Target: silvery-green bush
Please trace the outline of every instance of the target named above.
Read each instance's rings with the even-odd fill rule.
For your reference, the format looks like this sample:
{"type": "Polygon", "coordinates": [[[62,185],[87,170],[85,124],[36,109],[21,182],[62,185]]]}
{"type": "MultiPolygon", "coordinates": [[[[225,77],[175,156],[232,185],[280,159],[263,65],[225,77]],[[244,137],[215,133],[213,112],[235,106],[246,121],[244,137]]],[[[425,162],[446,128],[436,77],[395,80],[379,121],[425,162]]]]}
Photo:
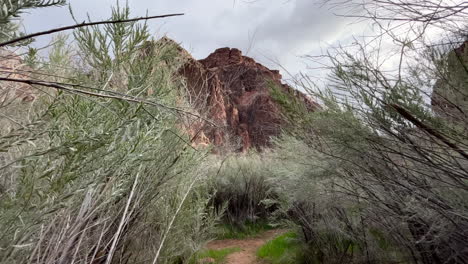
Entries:
{"type": "MultiPolygon", "coordinates": [[[[207,154],[190,147],[190,139],[180,127],[179,120],[183,115],[190,115],[191,110],[180,92],[184,82],[175,75],[182,62],[173,46],[147,46],[151,40],[146,24],[129,23],[79,29],[68,42],[64,36],[56,40],[48,58],[35,60],[31,78],[69,89],[54,89],[50,87],[34,86],[40,94],[33,105],[12,104],[2,107],[2,118],[8,119],[9,124],[0,137],[0,263],[170,263],[177,260],[186,259],[201,246],[208,237],[214,216],[205,210],[210,198],[206,187],[207,175],[201,164],[207,154]],[[17,114],[17,107],[29,108],[27,117],[17,114]]],[[[129,18],[130,14],[128,8],[115,7],[111,19],[129,18]]]]}
{"type": "MultiPolygon", "coordinates": [[[[410,43],[398,42],[404,64],[393,72],[374,60],[383,50],[369,50],[369,45],[357,42],[356,53],[342,47],[331,51],[326,56],[330,63],[330,72],[327,90],[310,92],[322,103],[322,110],[309,112],[300,107],[291,107],[298,103],[293,98],[276,94],[279,101],[286,105],[293,128],[289,131],[296,139],[308,146],[306,161],[311,164],[320,164],[321,169],[309,166],[310,172],[298,173],[297,187],[314,185],[303,190],[297,189],[303,195],[309,195],[310,199],[292,199],[286,205],[303,232],[304,241],[311,249],[312,262],[333,263],[367,262],[376,263],[398,261],[417,263],[465,263],[468,254],[467,225],[467,179],[468,165],[465,103],[467,78],[466,58],[465,37],[450,35],[436,43],[429,43],[422,37],[410,43]],[[317,177],[326,179],[327,186],[317,181],[317,177]],[[320,193],[308,194],[308,190],[312,193],[319,187],[320,193]]],[[[294,194],[294,184],[289,192],[294,194]]]]}

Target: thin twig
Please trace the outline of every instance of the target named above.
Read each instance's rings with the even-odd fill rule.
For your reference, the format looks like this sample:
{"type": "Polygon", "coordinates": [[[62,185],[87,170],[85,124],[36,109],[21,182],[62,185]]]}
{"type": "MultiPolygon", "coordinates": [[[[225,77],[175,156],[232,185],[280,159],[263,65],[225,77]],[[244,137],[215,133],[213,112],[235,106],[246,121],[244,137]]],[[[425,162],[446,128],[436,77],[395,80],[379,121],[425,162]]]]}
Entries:
{"type": "Polygon", "coordinates": [[[85,22],[78,24],[57,28],[52,29],[40,32],[38,32],[23,36],[15,39],[0,43],[0,47],[9,45],[39,36],[46,35],[78,28],[92,26],[96,25],[111,24],[134,22],[142,20],[149,20],[176,16],[180,16],[185,15],[182,13],[175,14],[170,14],[154,16],[150,16],[134,18],[130,19],[118,20],[105,21],[89,22],[87,23],[85,22]]]}

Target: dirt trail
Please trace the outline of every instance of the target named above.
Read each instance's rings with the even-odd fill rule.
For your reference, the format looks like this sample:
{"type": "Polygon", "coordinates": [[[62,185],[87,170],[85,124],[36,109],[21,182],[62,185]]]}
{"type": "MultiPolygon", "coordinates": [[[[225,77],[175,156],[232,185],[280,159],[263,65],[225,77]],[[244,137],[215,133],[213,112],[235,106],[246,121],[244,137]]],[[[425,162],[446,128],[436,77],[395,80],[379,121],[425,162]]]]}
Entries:
{"type": "Polygon", "coordinates": [[[241,251],[233,253],[227,256],[226,260],[226,264],[258,264],[262,263],[256,256],[256,251],[264,244],[268,241],[272,239],[280,234],[285,232],[285,230],[269,230],[257,237],[245,239],[236,239],[216,240],[208,243],[207,248],[217,250],[227,248],[237,247],[241,249],[241,251]]]}

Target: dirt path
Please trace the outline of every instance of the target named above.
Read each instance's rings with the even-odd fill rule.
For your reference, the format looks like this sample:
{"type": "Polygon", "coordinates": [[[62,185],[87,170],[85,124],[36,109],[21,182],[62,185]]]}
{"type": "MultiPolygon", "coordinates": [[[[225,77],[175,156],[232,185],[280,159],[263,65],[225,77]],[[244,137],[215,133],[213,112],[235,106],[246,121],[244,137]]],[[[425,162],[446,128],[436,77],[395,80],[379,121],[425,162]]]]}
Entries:
{"type": "Polygon", "coordinates": [[[280,234],[285,232],[285,230],[269,230],[257,237],[245,239],[236,239],[216,240],[208,243],[207,248],[217,250],[227,248],[237,247],[241,249],[241,251],[233,253],[227,256],[226,260],[226,264],[258,264],[263,263],[257,259],[256,255],[256,251],[264,244],[268,241],[280,234]]]}

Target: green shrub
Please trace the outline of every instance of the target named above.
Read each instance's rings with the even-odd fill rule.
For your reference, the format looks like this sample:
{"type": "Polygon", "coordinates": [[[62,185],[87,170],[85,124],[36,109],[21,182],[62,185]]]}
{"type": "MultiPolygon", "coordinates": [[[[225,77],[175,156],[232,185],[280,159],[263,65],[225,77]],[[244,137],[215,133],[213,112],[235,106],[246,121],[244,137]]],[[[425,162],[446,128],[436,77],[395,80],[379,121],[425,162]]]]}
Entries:
{"type": "MultiPolygon", "coordinates": [[[[284,105],[283,109],[293,127],[287,131],[305,151],[289,148],[290,141],[281,142],[277,160],[285,160],[284,151],[296,166],[303,166],[303,171],[283,172],[275,176],[279,188],[281,209],[302,234],[304,244],[312,244],[310,254],[318,256],[321,263],[384,263],[388,262],[437,263],[464,263],[468,255],[468,241],[465,236],[468,225],[468,187],[467,120],[466,89],[468,82],[467,60],[466,23],[453,33],[442,36],[437,42],[429,42],[426,27],[431,27],[431,21],[418,33],[400,38],[393,29],[375,39],[392,38],[401,58],[399,67],[391,69],[381,63],[386,51],[358,41],[350,48],[339,47],[329,50],[325,56],[329,61],[328,87],[312,93],[323,105],[320,111],[311,112],[289,105],[284,105]],[[287,178],[286,184],[279,183],[281,178],[287,178]]],[[[396,4],[391,1],[371,2],[373,10],[381,8],[396,14],[416,15],[418,6],[412,1],[396,4]]],[[[445,27],[461,18],[450,15],[443,23],[445,27]]],[[[283,104],[290,102],[287,94],[275,94],[283,104]]],[[[389,18],[388,24],[400,23],[389,18]]],[[[380,21],[373,14],[372,22],[380,21]]],[[[313,85],[303,89],[313,91],[313,85]]],[[[362,5],[368,8],[368,3],[362,5]]]]}
{"type": "MultiPolygon", "coordinates": [[[[216,216],[206,211],[210,197],[208,190],[208,175],[202,164],[207,153],[193,149],[186,143],[190,140],[179,127],[180,116],[186,112],[176,111],[183,102],[178,90],[184,81],[174,77],[181,62],[179,58],[166,55],[175,47],[161,47],[153,52],[153,56],[141,56],[140,48],[149,38],[148,28],[144,24],[128,23],[81,29],[75,32],[74,39],[69,45],[58,44],[52,48],[49,60],[36,61],[35,73],[45,81],[68,88],[56,91],[46,88],[35,103],[36,109],[25,119],[15,113],[14,105],[4,106],[1,113],[10,116],[8,129],[0,137],[0,257],[0,263],[133,263],[157,260],[161,263],[169,263],[181,257],[187,258],[200,249],[209,236],[216,216]]],[[[129,9],[117,7],[113,11],[112,20],[129,18],[129,9]]]]}
{"type": "Polygon", "coordinates": [[[226,158],[222,163],[220,168],[216,168],[216,175],[214,181],[214,185],[215,193],[212,202],[215,209],[219,211],[224,211],[224,222],[234,227],[239,230],[243,230],[247,223],[255,224],[259,221],[264,223],[275,208],[264,203],[265,200],[271,199],[276,196],[267,180],[267,166],[261,155],[252,153],[245,156],[238,156],[226,158]]]}

